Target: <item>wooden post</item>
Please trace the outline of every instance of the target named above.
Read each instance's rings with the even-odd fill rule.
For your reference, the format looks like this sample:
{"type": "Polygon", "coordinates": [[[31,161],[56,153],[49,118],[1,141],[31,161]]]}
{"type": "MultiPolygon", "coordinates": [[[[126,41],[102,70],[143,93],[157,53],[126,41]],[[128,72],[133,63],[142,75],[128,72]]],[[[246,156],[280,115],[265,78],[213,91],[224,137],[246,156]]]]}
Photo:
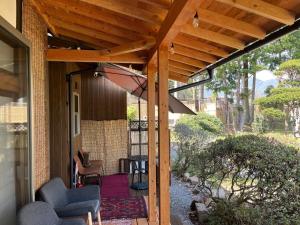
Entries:
{"type": "Polygon", "coordinates": [[[156,203],[156,151],[155,128],[155,64],[148,64],[147,71],[148,77],[147,75],[148,95],[147,107],[148,129],[148,155],[149,159],[148,160],[149,164],[148,177],[149,190],[148,203],[149,215],[148,219],[150,224],[155,224],[157,220],[156,203]]]}
{"type": "Polygon", "coordinates": [[[170,167],[169,150],[169,141],[168,118],[168,81],[168,77],[169,73],[168,68],[168,45],[161,45],[158,50],[158,87],[159,85],[158,95],[159,109],[158,107],[159,121],[159,166],[160,170],[159,183],[160,198],[159,211],[159,225],[170,225],[170,203],[169,182],[170,176],[169,171],[170,167]]]}

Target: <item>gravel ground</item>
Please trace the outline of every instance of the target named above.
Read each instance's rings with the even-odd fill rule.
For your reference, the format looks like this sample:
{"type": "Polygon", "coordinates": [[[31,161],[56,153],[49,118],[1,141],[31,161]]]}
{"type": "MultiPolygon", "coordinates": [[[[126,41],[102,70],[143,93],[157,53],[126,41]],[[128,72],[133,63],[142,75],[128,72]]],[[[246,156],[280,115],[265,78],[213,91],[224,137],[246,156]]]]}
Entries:
{"type": "Polygon", "coordinates": [[[196,196],[192,194],[192,189],[190,188],[188,183],[185,183],[177,179],[173,176],[172,175],[171,195],[171,214],[176,216],[180,218],[183,225],[193,225],[189,218],[190,206],[191,202],[194,200],[199,200],[199,197],[196,196]]]}

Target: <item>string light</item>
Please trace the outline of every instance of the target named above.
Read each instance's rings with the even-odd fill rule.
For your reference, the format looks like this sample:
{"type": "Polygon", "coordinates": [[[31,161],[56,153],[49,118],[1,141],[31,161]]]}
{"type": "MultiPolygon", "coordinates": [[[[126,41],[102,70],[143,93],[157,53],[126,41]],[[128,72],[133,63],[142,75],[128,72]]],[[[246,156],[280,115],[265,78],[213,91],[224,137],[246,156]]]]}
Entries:
{"type": "Polygon", "coordinates": [[[175,51],[174,45],[175,44],[171,43],[170,52],[172,55],[176,52],[175,51]]]}
{"type": "Polygon", "coordinates": [[[197,28],[198,26],[199,28],[199,23],[200,23],[198,14],[197,11],[193,19],[193,27],[197,28]]]}

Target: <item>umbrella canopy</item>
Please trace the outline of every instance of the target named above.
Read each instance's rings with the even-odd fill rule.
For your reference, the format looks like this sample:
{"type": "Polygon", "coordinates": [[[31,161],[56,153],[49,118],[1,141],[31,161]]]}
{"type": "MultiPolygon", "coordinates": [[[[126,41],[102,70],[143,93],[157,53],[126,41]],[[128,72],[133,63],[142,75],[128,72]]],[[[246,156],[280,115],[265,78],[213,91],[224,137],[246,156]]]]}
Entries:
{"type": "MultiPolygon", "coordinates": [[[[125,68],[116,65],[108,64],[103,64],[101,67],[101,71],[105,77],[117,85],[123,88],[134,96],[147,100],[147,77],[138,74],[128,70],[125,68]]],[[[188,114],[196,115],[195,113],[176,98],[169,94],[169,111],[173,113],[188,114]]],[[[156,84],[155,103],[158,106],[158,84],[156,84]]]]}

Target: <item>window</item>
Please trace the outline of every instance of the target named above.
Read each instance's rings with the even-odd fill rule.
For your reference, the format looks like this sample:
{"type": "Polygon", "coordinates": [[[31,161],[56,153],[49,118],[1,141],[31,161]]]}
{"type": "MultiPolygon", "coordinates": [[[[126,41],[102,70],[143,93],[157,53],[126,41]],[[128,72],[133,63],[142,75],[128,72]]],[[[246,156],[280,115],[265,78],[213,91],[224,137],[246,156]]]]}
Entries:
{"type": "Polygon", "coordinates": [[[0,17],[0,178],[0,223],[7,225],[16,225],[16,214],[18,209],[31,200],[31,180],[30,121],[30,97],[29,92],[30,88],[29,83],[29,48],[25,41],[22,41],[22,36],[12,27],[0,17]]]}
{"type": "Polygon", "coordinates": [[[78,93],[74,92],[73,93],[73,136],[76,136],[80,134],[80,98],[78,93]]]}

